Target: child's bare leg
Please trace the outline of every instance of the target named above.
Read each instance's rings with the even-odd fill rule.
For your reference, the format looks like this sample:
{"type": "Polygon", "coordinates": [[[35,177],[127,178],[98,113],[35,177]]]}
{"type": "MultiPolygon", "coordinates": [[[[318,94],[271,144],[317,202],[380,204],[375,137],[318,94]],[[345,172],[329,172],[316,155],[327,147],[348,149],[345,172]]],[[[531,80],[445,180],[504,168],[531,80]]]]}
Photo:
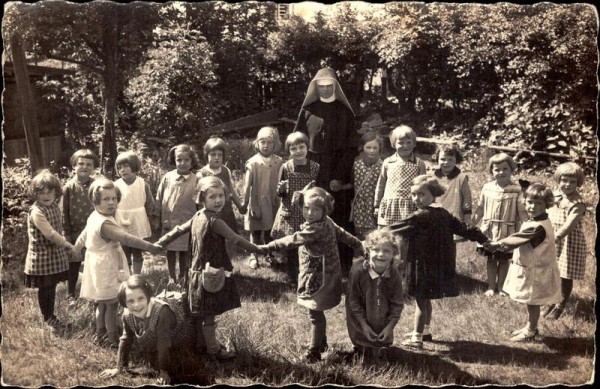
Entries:
{"type": "Polygon", "coordinates": [[[81,262],[69,262],[68,277],[68,297],[75,298],[75,291],[77,282],[79,275],[79,271],[81,266],[81,262]]]}
{"type": "Polygon", "coordinates": [[[113,345],[118,345],[117,323],[117,319],[118,303],[114,303],[109,303],[105,304],[105,317],[104,317],[107,334],[108,341],[113,345]]]}
{"type": "Polygon", "coordinates": [[[422,334],[424,329],[425,323],[426,325],[427,316],[431,314],[429,310],[431,306],[431,303],[429,299],[416,298],[415,314],[414,327],[414,332],[418,334],[422,334]]]}
{"type": "Polygon", "coordinates": [[[322,352],[324,352],[327,347],[326,324],[327,326],[325,315],[323,311],[318,311],[309,309],[309,316],[312,326],[312,333],[311,342],[307,356],[307,358],[312,359],[320,360],[320,356],[322,352]]]}
{"type": "Polygon", "coordinates": [[[498,269],[498,260],[491,256],[487,260],[487,277],[488,289],[486,292],[487,295],[490,290],[494,291],[497,283],[498,269]]]}
{"type": "Polygon", "coordinates": [[[143,266],[143,258],[142,251],[139,249],[131,248],[132,256],[132,273],[135,274],[141,274],[141,273],[143,266]]]}
{"type": "Polygon", "coordinates": [[[509,267],[510,261],[511,260],[505,259],[499,259],[498,262],[498,278],[497,289],[499,293],[502,292],[504,283],[505,282],[509,267]]]}
{"type": "Polygon", "coordinates": [[[177,251],[167,251],[166,258],[167,256],[167,261],[169,277],[169,281],[171,282],[175,282],[177,281],[176,272],[176,263],[177,251]]]}
{"type": "Polygon", "coordinates": [[[102,303],[98,303],[95,310],[96,332],[97,339],[100,340],[106,335],[107,331],[105,320],[106,304],[102,303]]]}
{"type": "MultiPolygon", "coordinates": [[[[258,230],[253,230],[255,231],[250,231],[250,242],[258,245],[262,244],[262,236],[261,238],[262,231],[258,230]]],[[[249,260],[249,267],[255,270],[258,266],[258,257],[253,253],[252,253],[249,260]]]]}
{"type": "Polygon", "coordinates": [[[528,313],[528,329],[531,331],[535,331],[537,328],[538,323],[540,315],[540,306],[538,305],[527,305],[528,313]]]}
{"type": "Polygon", "coordinates": [[[180,279],[184,278],[187,272],[188,268],[188,263],[190,255],[190,252],[186,251],[179,251],[179,279],[180,279]]]}
{"type": "Polygon", "coordinates": [[[429,326],[431,322],[432,314],[432,304],[431,300],[428,299],[425,305],[426,311],[426,315],[424,324],[427,326],[429,326]]]}

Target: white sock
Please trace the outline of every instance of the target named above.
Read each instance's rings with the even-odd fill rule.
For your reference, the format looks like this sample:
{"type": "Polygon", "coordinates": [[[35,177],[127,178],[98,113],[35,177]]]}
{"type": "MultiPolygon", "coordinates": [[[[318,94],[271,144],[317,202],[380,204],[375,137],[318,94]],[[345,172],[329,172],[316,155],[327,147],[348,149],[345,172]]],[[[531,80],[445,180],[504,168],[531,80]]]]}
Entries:
{"type": "Polygon", "coordinates": [[[424,326],[423,335],[429,335],[431,334],[430,330],[429,325],[425,324],[427,325],[424,326]]]}

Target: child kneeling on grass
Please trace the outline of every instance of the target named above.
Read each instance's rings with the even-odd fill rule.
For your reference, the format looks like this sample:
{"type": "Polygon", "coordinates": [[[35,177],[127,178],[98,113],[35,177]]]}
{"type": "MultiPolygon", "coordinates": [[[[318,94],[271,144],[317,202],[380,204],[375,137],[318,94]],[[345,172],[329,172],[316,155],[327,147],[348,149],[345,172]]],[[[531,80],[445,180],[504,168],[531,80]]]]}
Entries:
{"type": "Polygon", "coordinates": [[[504,289],[514,301],[527,304],[528,316],[528,322],[526,326],[520,329],[513,331],[511,341],[517,342],[532,341],[538,333],[537,325],[540,315],[540,305],[555,304],[561,301],[561,280],[556,255],[555,235],[546,210],[553,205],[554,197],[552,191],[542,184],[533,183],[524,191],[525,209],[530,218],[521,226],[520,231],[496,242],[490,244],[490,248],[499,248],[505,251],[514,249],[512,259],[505,283],[504,289]]]}
{"type": "Polygon", "coordinates": [[[100,378],[111,378],[122,372],[126,371],[129,360],[130,351],[135,341],[143,349],[152,367],[158,371],[157,384],[162,385],[168,385],[177,364],[177,359],[172,357],[172,352],[176,346],[186,346],[186,340],[181,336],[183,331],[178,331],[177,318],[167,302],[154,298],[152,286],[144,276],[134,275],[120,285],[117,297],[119,302],[125,309],[122,316],[123,326],[123,332],[119,343],[117,368],[107,369],[101,372],[100,378]]]}
{"type": "Polygon", "coordinates": [[[377,355],[380,348],[392,345],[394,328],[398,322],[404,305],[401,276],[396,267],[392,266],[393,258],[399,254],[399,238],[393,235],[388,227],[371,232],[367,237],[365,243],[369,258],[355,261],[350,271],[348,285],[346,301],[346,317],[349,336],[354,346],[354,351],[370,355],[377,355]]]}

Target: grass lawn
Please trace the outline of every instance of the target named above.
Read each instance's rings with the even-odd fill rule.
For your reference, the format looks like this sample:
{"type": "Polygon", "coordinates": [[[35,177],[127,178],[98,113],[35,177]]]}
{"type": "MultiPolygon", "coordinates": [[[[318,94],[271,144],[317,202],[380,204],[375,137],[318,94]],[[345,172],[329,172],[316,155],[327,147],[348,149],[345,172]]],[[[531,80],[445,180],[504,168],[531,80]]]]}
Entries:
{"type": "MultiPolygon", "coordinates": [[[[344,303],[326,313],[329,349],[322,362],[308,365],[301,360],[310,338],[310,325],[306,310],[295,303],[295,293],[286,282],[284,274],[265,267],[253,271],[247,267],[243,256],[237,255],[234,260],[236,282],[242,298],[242,307],[218,317],[218,337],[237,350],[238,358],[231,362],[217,363],[196,352],[182,352],[182,376],[173,383],[184,382],[203,386],[214,384],[239,385],[263,384],[277,387],[294,383],[311,386],[334,384],[347,386],[360,385],[397,386],[416,384],[432,386],[451,384],[470,385],[496,384],[501,385],[527,384],[541,386],[557,383],[579,385],[592,382],[594,376],[596,316],[594,312],[596,269],[594,246],[596,230],[593,209],[584,217],[589,253],[585,280],[575,282],[571,300],[563,316],[558,321],[540,320],[540,338],[533,343],[509,343],[510,332],[523,326],[527,320],[526,307],[505,297],[484,297],[485,260],[475,254],[475,244],[468,242],[458,244],[457,269],[461,293],[459,297],[433,301],[432,342],[426,342],[423,351],[409,351],[398,346],[405,334],[413,328],[414,301],[407,302],[395,332],[395,344],[382,359],[375,362],[349,356],[352,347],[345,326],[344,303]]],[[[43,325],[37,304],[37,290],[5,286],[6,267],[3,271],[3,314],[0,322],[3,384],[22,386],[102,386],[109,385],[136,386],[155,383],[146,373],[134,376],[121,375],[109,380],[99,379],[99,371],[115,366],[116,351],[92,344],[93,324],[93,306],[83,302],[75,309],[68,309],[65,301],[66,285],[60,284],[57,295],[57,316],[73,328],[67,336],[57,336],[43,325]]],[[[144,272],[157,284],[166,277],[165,257],[145,255],[144,272]]],[[[488,178],[481,174],[472,178],[472,188],[479,188],[488,178]]],[[[597,194],[593,189],[594,198],[587,204],[595,204],[597,194]]],[[[140,361],[134,352],[132,362],[140,361]]]]}

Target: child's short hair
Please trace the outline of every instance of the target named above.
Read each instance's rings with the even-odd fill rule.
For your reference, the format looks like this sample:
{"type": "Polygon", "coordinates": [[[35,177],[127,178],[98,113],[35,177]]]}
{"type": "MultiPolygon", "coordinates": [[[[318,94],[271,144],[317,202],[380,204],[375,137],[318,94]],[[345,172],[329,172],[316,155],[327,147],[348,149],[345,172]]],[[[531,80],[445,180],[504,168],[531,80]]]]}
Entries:
{"type": "Polygon", "coordinates": [[[176,164],[175,158],[175,154],[184,152],[189,154],[192,162],[191,165],[192,170],[199,168],[199,161],[196,153],[192,147],[186,144],[181,144],[174,146],[169,150],[168,157],[168,162],[171,166],[175,166],[176,164]]]}
{"type": "Polygon", "coordinates": [[[516,171],[517,167],[517,165],[511,156],[505,153],[499,153],[494,155],[489,159],[488,164],[488,170],[491,175],[492,173],[493,165],[495,165],[500,164],[504,162],[508,163],[509,166],[512,172],[516,171]]]}
{"type": "Polygon", "coordinates": [[[417,138],[416,134],[412,128],[406,125],[400,125],[393,130],[389,136],[391,145],[394,149],[396,140],[408,137],[408,138],[412,139],[416,145],[417,138]]]}
{"type": "Polygon", "coordinates": [[[537,200],[543,200],[546,205],[546,209],[552,206],[554,202],[554,196],[551,190],[543,184],[539,183],[531,183],[524,192],[522,197],[525,199],[529,198],[537,200]]]}
{"type": "Polygon", "coordinates": [[[127,152],[120,153],[117,157],[115,163],[115,169],[118,173],[118,166],[124,164],[128,164],[131,169],[133,173],[138,173],[141,168],[141,162],[138,155],[132,151],[125,151],[127,152]]]}
{"type": "Polygon", "coordinates": [[[305,192],[303,195],[303,205],[309,203],[314,204],[322,208],[324,212],[324,215],[329,215],[333,212],[334,206],[334,199],[332,195],[325,190],[319,187],[313,187],[305,192]]]}
{"type": "Polygon", "coordinates": [[[149,301],[154,294],[153,287],[149,280],[143,275],[135,274],[137,275],[132,275],[125,281],[120,284],[119,289],[117,295],[117,299],[121,306],[126,307],[126,289],[141,289],[149,301]]]}
{"type": "Polygon", "coordinates": [[[302,144],[309,146],[309,139],[307,135],[299,131],[294,131],[287,136],[285,141],[284,148],[286,153],[289,154],[289,148],[292,146],[302,144]]]}
{"type": "Polygon", "coordinates": [[[367,143],[371,142],[372,141],[378,141],[380,152],[383,148],[383,140],[379,134],[375,131],[369,131],[367,132],[361,136],[360,143],[360,147],[359,151],[362,151],[363,146],[367,143]]]}
{"type": "Polygon", "coordinates": [[[114,182],[104,177],[101,177],[92,182],[88,191],[88,195],[90,199],[94,205],[98,205],[101,201],[101,190],[108,190],[115,189],[117,197],[117,201],[120,202],[121,198],[121,193],[118,187],[114,185],[114,182]]]}
{"type": "Polygon", "coordinates": [[[37,195],[47,188],[49,190],[54,190],[55,196],[55,201],[59,200],[62,195],[62,187],[60,182],[58,178],[51,173],[49,169],[44,169],[39,171],[30,182],[29,193],[30,198],[34,201],[37,200],[37,195]]]}
{"type": "Polygon", "coordinates": [[[446,192],[446,188],[440,184],[438,180],[434,177],[430,175],[420,175],[415,177],[412,182],[412,186],[425,187],[434,197],[438,197],[442,195],[446,192]]]}
{"type": "Polygon", "coordinates": [[[221,179],[215,176],[207,176],[200,179],[198,183],[198,202],[204,202],[204,196],[206,192],[209,188],[222,188],[224,192],[226,197],[228,196],[227,188],[221,179]]]}
{"type": "Polygon", "coordinates": [[[562,176],[571,176],[577,178],[577,186],[581,187],[584,183],[585,178],[583,170],[580,166],[573,162],[565,162],[567,163],[560,164],[557,168],[554,175],[555,180],[558,184],[562,176]]]}
{"type": "Polygon", "coordinates": [[[97,155],[92,151],[89,149],[80,149],[73,154],[70,159],[71,167],[75,167],[79,158],[92,159],[94,163],[94,168],[97,168],[99,165],[99,159],[97,155]]]}
{"type": "Polygon", "coordinates": [[[460,150],[456,144],[452,144],[450,145],[442,145],[438,147],[436,151],[432,156],[431,160],[438,163],[440,154],[449,155],[455,158],[457,164],[461,163],[464,159],[460,150]]]}
{"type": "Polygon", "coordinates": [[[225,157],[227,150],[227,145],[225,141],[221,138],[219,137],[210,137],[206,142],[203,148],[203,154],[205,159],[209,158],[208,157],[208,154],[213,151],[218,150],[222,151],[223,155],[223,157],[225,157]]]}
{"type": "Polygon", "coordinates": [[[261,128],[258,132],[255,140],[253,143],[255,149],[258,153],[260,151],[258,143],[261,139],[269,138],[269,137],[273,139],[274,143],[274,148],[273,153],[277,153],[281,148],[282,144],[280,138],[277,128],[270,126],[266,126],[261,128]]]}
{"type": "Polygon", "coordinates": [[[368,234],[365,240],[365,245],[367,249],[372,248],[380,244],[384,243],[388,244],[392,246],[394,251],[394,256],[397,256],[399,253],[399,246],[401,242],[401,238],[397,235],[393,234],[389,227],[383,227],[385,228],[376,229],[368,234]]]}

